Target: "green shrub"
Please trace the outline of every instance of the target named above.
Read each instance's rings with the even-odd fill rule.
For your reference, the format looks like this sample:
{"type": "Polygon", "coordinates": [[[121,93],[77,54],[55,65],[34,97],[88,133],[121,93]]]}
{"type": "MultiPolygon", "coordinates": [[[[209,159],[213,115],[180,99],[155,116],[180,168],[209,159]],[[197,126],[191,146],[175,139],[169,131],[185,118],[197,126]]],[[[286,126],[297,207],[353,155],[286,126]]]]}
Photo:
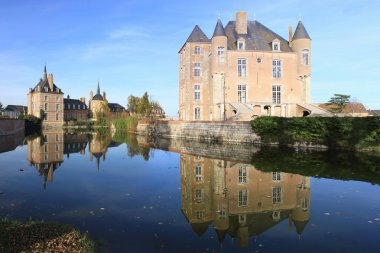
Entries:
{"type": "Polygon", "coordinates": [[[126,118],[120,118],[112,121],[113,124],[116,129],[116,132],[133,132],[136,130],[138,123],[138,118],[136,117],[128,117],[126,118]]]}
{"type": "Polygon", "coordinates": [[[41,132],[42,121],[43,120],[39,118],[32,115],[27,115],[21,114],[19,118],[20,119],[25,121],[25,135],[30,135],[41,132]]]}
{"type": "Polygon", "coordinates": [[[291,118],[269,117],[260,117],[250,122],[254,130],[261,138],[265,142],[277,142],[281,144],[293,144],[296,142],[310,142],[314,144],[322,144],[334,148],[357,149],[357,148],[380,147],[380,117],[365,117],[361,118],[353,117],[297,117],[291,118]]]}

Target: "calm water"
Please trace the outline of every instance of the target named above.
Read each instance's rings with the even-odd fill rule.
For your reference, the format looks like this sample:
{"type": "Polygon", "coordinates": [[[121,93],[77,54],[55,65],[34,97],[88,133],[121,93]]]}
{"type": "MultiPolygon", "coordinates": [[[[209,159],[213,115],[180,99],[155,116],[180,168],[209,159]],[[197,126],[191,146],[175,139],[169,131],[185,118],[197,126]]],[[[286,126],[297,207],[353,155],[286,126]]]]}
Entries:
{"type": "Polygon", "coordinates": [[[200,143],[162,140],[148,141],[143,137],[124,136],[64,134],[60,132],[43,132],[44,137],[30,138],[21,145],[11,139],[0,139],[0,217],[24,220],[31,219],[72,224],[95,239],[111,252],[380,252],[380,158],[364,154],[313,152],[261,148],[241,145],[215,145],[200,143]]]}

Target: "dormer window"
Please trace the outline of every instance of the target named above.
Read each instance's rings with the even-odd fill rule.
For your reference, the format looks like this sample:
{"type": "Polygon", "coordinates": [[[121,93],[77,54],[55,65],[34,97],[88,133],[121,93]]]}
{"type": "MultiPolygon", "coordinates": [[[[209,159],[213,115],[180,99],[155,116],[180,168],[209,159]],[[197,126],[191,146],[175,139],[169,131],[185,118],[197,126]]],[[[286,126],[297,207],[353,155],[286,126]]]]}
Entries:
{"type": "Polygon", "coordinates": [[[272,45],[272,50],[277,52],[281,51],[280,46],[280,41],[278,39],[274,39],[276,40],[273,40],[272,45]]]}
{"type": "Polygon", "coordinates": [[[302,64],[305,65],[309,65],[309,51],[308,49],[304,49],[303,51],[302,49],[302,64]]]}
{"type": "Polygon", "coordinates": [[[240,51],[245,50],[245,41],[240,39],[239,41],[238,39],[237,45],[237,49],[240,51]]]}

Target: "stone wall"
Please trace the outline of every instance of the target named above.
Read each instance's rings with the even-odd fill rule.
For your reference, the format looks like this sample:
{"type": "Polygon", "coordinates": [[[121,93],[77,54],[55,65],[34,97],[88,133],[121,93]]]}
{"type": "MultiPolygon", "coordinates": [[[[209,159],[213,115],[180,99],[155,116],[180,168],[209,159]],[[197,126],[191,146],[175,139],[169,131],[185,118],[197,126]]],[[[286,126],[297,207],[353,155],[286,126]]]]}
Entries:
{"type": "Polygon", "coordinates": [[[211,141],[221,143],[225,142],[246,143],[260,143],[260,137],[254,133],[249,122],[221,122],[199,121],[139,121],[137,128],[137,134],[146,134],[159,137],[168,138],[188,139],[202,141],[211,141]]]}
{"type": "Polygon", "coordinates": [[[25,124],[24,120],[18,120],[6,119],[4,120],[0,120],[0,136],[11,135],[16,134],[21,132],[22,134],[25,130],[25,124]]]}

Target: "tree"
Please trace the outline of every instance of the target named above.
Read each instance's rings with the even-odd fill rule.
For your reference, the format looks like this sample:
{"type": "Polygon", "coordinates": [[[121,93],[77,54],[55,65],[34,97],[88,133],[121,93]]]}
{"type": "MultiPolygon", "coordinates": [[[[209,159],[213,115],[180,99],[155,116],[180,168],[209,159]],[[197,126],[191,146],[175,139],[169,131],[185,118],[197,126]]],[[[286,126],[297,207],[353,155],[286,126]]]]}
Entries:
{"type": "Polygon", "coordinates": [[[349,103],[350,97],[352,96],[348,95],[338,94],[334,94],[334,96],[329,99],[328,104],[334,106],[328,110],[334,113],[341,113],[344,109],[347,103],[349,103]]]}
{"type": "Polygon", "coordinates": [[[133,114],[137,113],[139,102],[140,104],[140,98],[132,95],[131,94],[128,98],[128,104],[127,106],[130,113],[133,114]]]}

